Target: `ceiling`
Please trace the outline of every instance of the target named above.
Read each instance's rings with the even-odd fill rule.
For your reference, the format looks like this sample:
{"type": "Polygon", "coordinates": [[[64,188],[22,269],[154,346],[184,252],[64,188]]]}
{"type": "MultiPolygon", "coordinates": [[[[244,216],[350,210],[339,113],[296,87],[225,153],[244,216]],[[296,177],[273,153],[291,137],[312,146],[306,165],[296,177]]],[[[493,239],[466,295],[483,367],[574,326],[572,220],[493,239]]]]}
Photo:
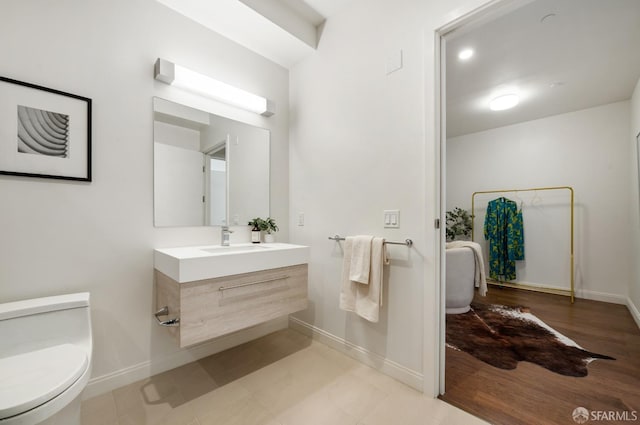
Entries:
{"type": "Polygon", "coordinates": [[[315,51],[318,43],[318,27],[322,25],[326,19],[336,13],[353,0],[156,0],[164,5],[212,30],[285,67],[289,68],[302,59],[315,51]]]}
{"type": "Polygon", "coordinates": [[[530,0],[514,10],[501,11],[468,24],[446,35],[446,66],[447,138],[619,101],[629,99],[640,76],[640,0],[530,0]],[[515,108],[502,111],[489,111],[488,103],[494,96],[506,92],[518,92],[521,101],[515,108]],[[465,46],[474,49],[475,55],[466,62],[460,61],[456,55],[465,46]]]}
{"type": "MultiPolygon", "coordinates": [[[[619,101],[629,99],[640,74],[640,0],[514,0],[504,2],[504,6],[474,19],[446,35],[446,68],[447,136],[452,137],[619,101]],[[488,101],[499,92],[514,91],[520,95],[520,104],[513,109],[496,112],[488,110],[488,101]],[[457,52],[464,47],[472,47],[476,53],[466,62],[458,61],[457,52]]],[[[347,6],[352,0],[156,0],[224,36],[287,68],[313,53],[318,44],[319,28],[327,19],[347,6]]]]}

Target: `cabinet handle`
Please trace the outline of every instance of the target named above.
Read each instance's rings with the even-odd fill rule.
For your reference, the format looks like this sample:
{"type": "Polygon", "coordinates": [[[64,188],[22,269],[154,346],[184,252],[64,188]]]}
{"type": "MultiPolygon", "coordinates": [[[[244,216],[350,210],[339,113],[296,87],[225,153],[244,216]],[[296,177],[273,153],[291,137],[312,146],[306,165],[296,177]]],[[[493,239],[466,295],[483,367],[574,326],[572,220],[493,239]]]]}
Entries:
{"type": "Polygon", "coordinates": [[[227,290],[232,289],[248,286],[264,283],[280,280],[288,279],[290,277],[287,275],[283,276],[282,276],[264,280],[253,282],[245,283],[227,287],[223,286],[219,287],[219,291],[223,291],[227,290]]]}
{"type": "Polygon", "coordinates": [[[164,326],[179,326],[179,322],[180,320],[179,318],[175,318],[164,321],[163,321],[158,317],[161,316],[165,316],[169,314],[169,311],[168,306],[164,306],[154,314],[155,317],[158,322],[159,325],[164,326]]]}

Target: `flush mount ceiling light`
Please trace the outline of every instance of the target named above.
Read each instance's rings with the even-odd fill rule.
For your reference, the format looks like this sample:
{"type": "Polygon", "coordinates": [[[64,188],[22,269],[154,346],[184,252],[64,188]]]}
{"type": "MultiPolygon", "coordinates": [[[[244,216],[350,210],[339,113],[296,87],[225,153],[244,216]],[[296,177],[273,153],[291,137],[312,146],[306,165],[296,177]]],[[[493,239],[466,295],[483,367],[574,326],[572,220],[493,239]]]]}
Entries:
{"type": "Polygon", "coordinates": [[[493,111],[500,111],[509,109],[515,107],[519,102],[519,96],[515,94],[505,94],[496,97],[492,99],[489,103],[489,108],[493,111]]]}
{"type": "Polygon", "coordinates": [[[275,104],[271,101],[265,98],[227,84],[183,67],[166,60],[158,58],[155,64],[154,71],[154,78],[167,84],[186,90],[209,97],[221,102],[253,112],[268,117],[273,115],[275,111],[275,104]]]}
{"type": "Polygon", "coordinates": [[[473,49],[469,48],[465,48],[460,51],[459,50],[458,57],[460,60],[465,61],[471,58],[474,54],[474,53],[473,49]]]}

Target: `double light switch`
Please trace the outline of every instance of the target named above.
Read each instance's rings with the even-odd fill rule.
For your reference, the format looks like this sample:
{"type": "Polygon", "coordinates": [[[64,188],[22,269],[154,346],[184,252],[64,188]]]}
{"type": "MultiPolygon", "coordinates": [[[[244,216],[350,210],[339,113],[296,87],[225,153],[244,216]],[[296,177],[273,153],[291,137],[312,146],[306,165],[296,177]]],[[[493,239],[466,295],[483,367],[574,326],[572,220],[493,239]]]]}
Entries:
{"type": "Polygon", "coordinates": [[[384,227],[387,228],[398,228],[400,227],[399,222],[400,211],[398,210],[384,210],[384,227]]]}

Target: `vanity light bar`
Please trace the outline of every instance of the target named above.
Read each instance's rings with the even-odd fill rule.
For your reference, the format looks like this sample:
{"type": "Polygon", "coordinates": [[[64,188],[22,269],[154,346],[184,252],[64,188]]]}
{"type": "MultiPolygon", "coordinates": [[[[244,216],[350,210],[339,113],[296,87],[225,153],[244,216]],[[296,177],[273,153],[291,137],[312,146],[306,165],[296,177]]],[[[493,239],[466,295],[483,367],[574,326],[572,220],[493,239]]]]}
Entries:
{"type": "Polygon", "coordinates": [[[154,71],[154,78],[167,84],[212,98],[218,101],[256,113],[267,117],[272,116],[275,112],[275,104],[271,101],[265,98],[214,79],[191,70],[163,59],[158,58],[155,64],[154,71]]]}

